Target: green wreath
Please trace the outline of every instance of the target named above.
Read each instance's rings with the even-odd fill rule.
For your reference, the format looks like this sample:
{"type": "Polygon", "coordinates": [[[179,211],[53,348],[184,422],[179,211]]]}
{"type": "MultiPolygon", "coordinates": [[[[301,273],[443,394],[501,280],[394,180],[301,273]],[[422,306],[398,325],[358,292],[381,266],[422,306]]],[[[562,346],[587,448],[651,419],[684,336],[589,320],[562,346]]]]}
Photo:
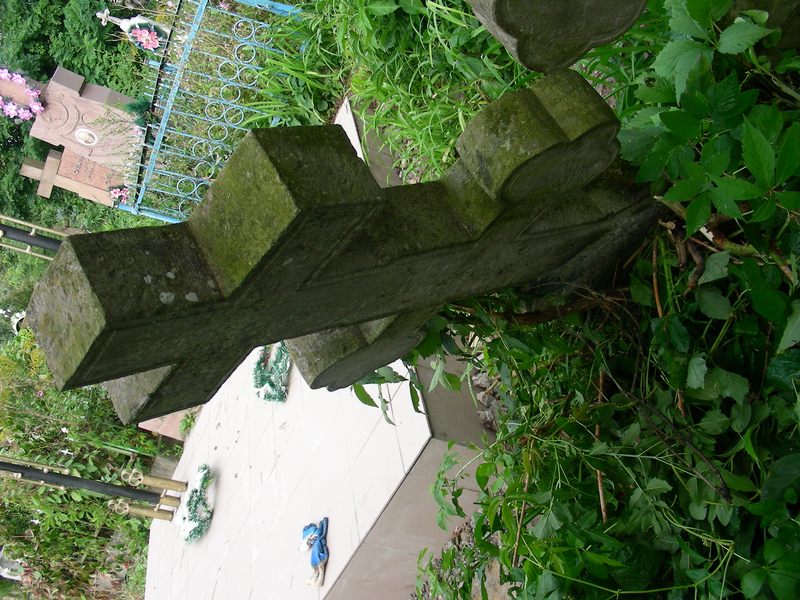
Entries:
{"type": "Polygon", "coordinates": [[[253,382],[255,387],[259,389],[259,394],[265,401],[285,402],[288,394],[288,379],[291,366],[291,359],[285,343],[280,342],[263,348],[253,372],[253,382]]]}
{"type": "Polygon", "coordinates": [[[211,474],[210,467],[206,464],[199,466],[200,479],[198,485],[190,490],[186,506],[188,515],[183,518],[189,521],[193,526],[184,537],[185,542],[191,543],[203,537],[208,530],[210,526],[213,515],[213,510],[210,505],[207,498],[207,490],[211,481],[211,474]]]}

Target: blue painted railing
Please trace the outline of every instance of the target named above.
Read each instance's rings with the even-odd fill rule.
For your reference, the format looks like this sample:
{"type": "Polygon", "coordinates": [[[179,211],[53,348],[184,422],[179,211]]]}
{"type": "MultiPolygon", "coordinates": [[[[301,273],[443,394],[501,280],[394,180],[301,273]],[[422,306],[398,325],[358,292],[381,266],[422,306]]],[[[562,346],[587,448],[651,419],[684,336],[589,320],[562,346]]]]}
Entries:
{"type": "MultiPolygon", "coordinates": [[[[169,42],[159,55],[154,55],[146,62],[152,107],[151,114],[157,115],[159,121],[147,125],[143,149],[130,203],[118,205],[121,210],[167,222],[180,222],[188,217],[193,207],[201,201],[207,189],[247,129],[241,124],[259,115],[274,124],[278,119],[246,104],[256,96],[258,76],[257,60],[269,52],[281,52],[273,47],[270,36],[270,22],[257,20],[203,0],[181,0],[177,3],[169,42]]],[[[301,12],[297,7],[269,0],[239,0],[238,4],[263,9],[270,18],[295,19],[301,12]]]]}

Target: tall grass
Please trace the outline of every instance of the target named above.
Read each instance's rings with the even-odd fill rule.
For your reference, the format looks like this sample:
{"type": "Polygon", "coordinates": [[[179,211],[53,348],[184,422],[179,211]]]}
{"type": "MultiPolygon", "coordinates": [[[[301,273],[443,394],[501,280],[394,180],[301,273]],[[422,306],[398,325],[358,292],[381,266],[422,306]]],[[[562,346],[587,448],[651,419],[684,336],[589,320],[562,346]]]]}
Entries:
{"type": "Polygon", "coordinates": [[[262,97],[257,105],[274,110],[284,124],[317,124],[327,121],[343,95],[348,95],[368,130],[375,130],[390,149],[406,181],[420,181],[438,177],[455,159],[453,145],[466,124],[483,106],[510,90],[526,85],[534,75],[519,67],[477,20],[465,2],[458,0],[421,1],[416,0],[369,2],[365,0],[314,0],[303,5],[303,16],[283,32],[284,53],[261,72],[262,97]]]}

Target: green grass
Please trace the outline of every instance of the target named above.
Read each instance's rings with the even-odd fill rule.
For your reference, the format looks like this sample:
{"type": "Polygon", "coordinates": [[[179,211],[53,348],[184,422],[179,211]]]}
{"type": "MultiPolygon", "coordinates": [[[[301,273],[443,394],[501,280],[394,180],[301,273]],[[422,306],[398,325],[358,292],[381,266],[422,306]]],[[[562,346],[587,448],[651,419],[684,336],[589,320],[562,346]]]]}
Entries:
{"type": "MultiPolygon", "coordinates": [[[[489,102],[508,91],[528,84],[535,75],[518,66],[478,22],[464,2],[456,0],[405,3],[391,12],[381,3],[354,2],[342,0],[316,0],[303,5],[303,17],[298,22],[287,22],[277,35],[278,45],[288,50],[278,58],[273,58],[260,76],[262,94],[256,105],[279,115],[281,123],[293,125],[326,123],[343,96],[347,94],[369,130],[375,130],[387,145],[407,181],[421,181],[438,177],[455,159],[453,148],[455,141],[473,115],[489,102]]],[[[269,119],[254,119],[252,125],[264,124],[269,119]]]]}

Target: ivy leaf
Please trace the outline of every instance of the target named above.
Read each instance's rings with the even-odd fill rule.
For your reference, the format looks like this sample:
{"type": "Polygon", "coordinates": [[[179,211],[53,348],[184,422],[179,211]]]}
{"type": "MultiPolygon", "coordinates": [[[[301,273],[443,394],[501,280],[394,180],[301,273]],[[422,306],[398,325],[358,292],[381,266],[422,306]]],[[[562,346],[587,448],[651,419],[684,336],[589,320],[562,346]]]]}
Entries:
{"type": "Polygon", "coordinates": [[[779,354],[800,341],[800,300],[796,300],[791,303],[792,312],[788,319],[776,351],[779,354]]]}
{"type": "Polygon", "coordinates": [[[745,120],[743,140],[743,155],[745,164],[756,180],[763,188],[768,189],[775,183],[775,166],[776,160],[774,150],[762,132],[752,126],[749,122],[745,120]]]}
{"type": "Polygon", "coordinates": [[[718,435],[726,431],[729,427],[730,421],[720,410],[714,410],[708,411],[698,425],[702,429],[706,432],[712,435],[718,435]]]}
{"type": "Polygon", "coordinates": [[[718,50],[724,54],[737,54],[745,51],[753,46],[760,40],[770,34],[772,30],[755,24],[751,22],[738,18],[733,24],[724,30],[720,36],[718,50]]]}
{"type": "Polygon", "coordinates": [[[720,279],[728,276],[727,266],[730,260],[730,254],[727,252],[718,252],[706,258],[705,265],[705,269],[703,274],[699,280],[699,284],[703,284],[720,279]]]}
{"type": "Polygon", "coordinates": [[[716,286],[702,286],[696,289],[695,295],[698,302],[698,307],[703,314],[711,319],[727,320],[731,312],[731,304],[729,299],[721,293],[721,292],[716,286]]]}
{"type": "Polygon", "coordinates": [[[699,389],[704,387],[706,373],[708,369],[705,360],[702,356],[693,356],[688,365],[686,387],[699,389]]]}
{"type": "Polygon", "coordinates": [[[711,197],[709,193],[703,193],[691,201],[686,210],[686,233],[687,237],[694,233],[708,222],[711,212],[711,197]]]}
{"type": "Polygon", "coordinates": [[[692,71],[704,64],[710,65],[713,55],[713,50],[695,40],[681,38],[670,41],[658,55],[652,67],[658,75],[674,83],[676,92],[676,99],[678,103],[686,89],[687,83],[692,71]]]}

